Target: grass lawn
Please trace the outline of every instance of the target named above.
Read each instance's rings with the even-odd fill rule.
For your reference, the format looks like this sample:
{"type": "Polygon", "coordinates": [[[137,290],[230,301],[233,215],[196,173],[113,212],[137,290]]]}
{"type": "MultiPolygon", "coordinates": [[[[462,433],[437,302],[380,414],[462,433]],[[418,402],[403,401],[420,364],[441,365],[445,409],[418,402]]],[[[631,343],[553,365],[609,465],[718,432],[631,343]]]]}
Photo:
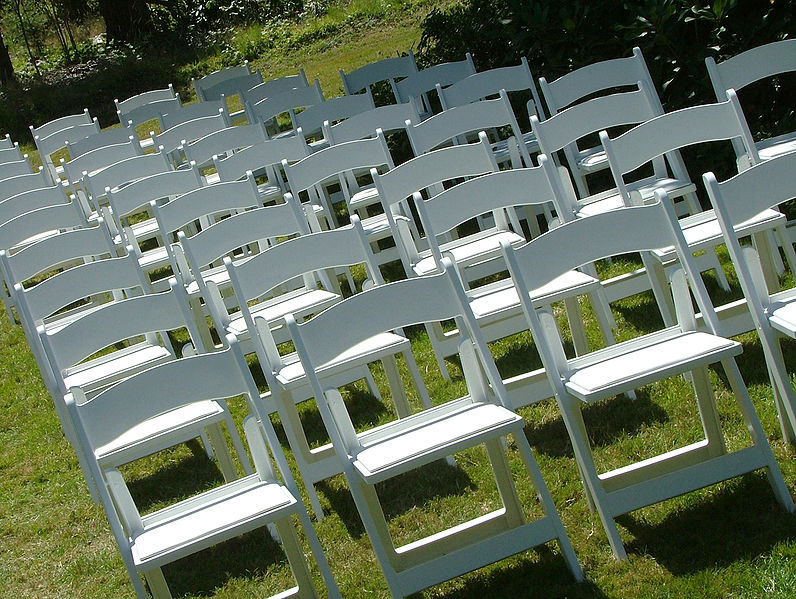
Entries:
{"type": "MultiPolygon", "coordinates": [[[[520,410],[527,423],[525,430],[589,582],[575,585],[554,545],[527,552],[423,592],[418,596],[457,599],[494,597],[643,598],[701,597],[722,598],[792,597],[796,586],[796,515],[785,514],[775,500],[763,473],[751,474],[625,515],[618,520],[630,559],[620,563],[613,558],[598,517],[588,511],[573,453],[555,402],[549,401],[520,410]]],[[[91,502],[74,454],[63,434],[21,329],[9,323],[4,311],[0,317],[0,526],[0,597],[106,599],[134,596],[102,509],[91,502]]],[[[694,441],[700,432],[699,419],[685,380],[677,378],[639,391],[636,401],[616,397],[586,408],[585,417],[599,466],[617,465],[694,441]]],[[[474,508],[488,511],[495,502],[485,453],[471,450],[458,458],[458,468],[433,463],[419,475],[408,475],[380,488],[395,538],[404,542],[460,519],[474,508]]],[[[269,595],[288,586],[290,569],[266,531],[257,531],[174,563],[163,570],[175,597],[249,598],[269,595]]],[[[297,49],[262,56],[253,62],[267,77],[293,73],[303,66],[309,78],[319,77],[327,98],[341,93],[337,68],[349,71],[376,58],[389,56],[416,46],[419,38],[418,15],[432,3],[408,4],[415,12],[390,12],[384,23],[374,22],[359,30],[344,30],[297,49]]],[[[342,475],[318,486],[327,517],[315,526],[345,598],[390,596],[342,475]]],[[[159,507],[164,498],[220,483],[221,474],[196,442],[125,467],[123,472],[142,512],[159,507]]],[[[796,449],[783,444],[760,347],[754,334],[745,334],[739,363],[790,490],[796,490],[796,449]]],[[[528,333],[492,344],[493,353],[504,377],[526,370],[537,360],[528,333]]],[[[434,399],[461,388],[460,372],[452,361],[453,390],[442,383],[424,331],[410,331],[418,363],[434,399]]],[[[633,336],[655,325],[650,294],[613,304],[622,336],[633,336]]],[[[363,428],[389,418],[392,411],[356,385],[346,389],[347,400],[363,428]]],[[[714,373],[720,414],[732,447],[747,444],[746,431],[718,371],[714,373]]],[[[320,444],[325,438],[318,415],[308,407],[301,413],[311,440],[320,444]]],[[[521,480],[518,491],[531,517],[539,509],[533,490],[521,480]]],[[[243,419],[243,406],[231,402],[236,421],[243,419]]],[[[786,358],[793,365],[796,344],[787,344],[786,358]]],[[[519,469],[519,456],[510,446],[511,464],[519,469]]],[[[385,389],[384,374],[376,367],[376,381],[385,389]]]]}

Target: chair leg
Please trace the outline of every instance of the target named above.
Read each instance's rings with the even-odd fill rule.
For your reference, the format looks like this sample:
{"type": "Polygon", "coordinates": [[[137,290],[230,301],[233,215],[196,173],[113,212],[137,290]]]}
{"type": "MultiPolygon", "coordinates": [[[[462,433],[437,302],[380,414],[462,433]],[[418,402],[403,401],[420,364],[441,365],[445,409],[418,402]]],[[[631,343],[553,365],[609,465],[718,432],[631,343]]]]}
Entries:
{"type": "Polygon", "coordinates": [[[435,346],[435,339],[440,339],[444,337],[444,333],[441,326],[437,321],[432,323],[426,323],[425,327],[433,348],[436,360],[442,376],[445,381],[450,381],[451,377],[441,351],[435,346]]]}
{"type": "Polygon", "coordinates": [[[404,418],[412,413],[398,369],[397,362],[394,355],[390,355],[383,358],[382,362],[395,409],[399,418],[404,418]]]}
{"type": "Polygon", "coordinates": [[[711,248],[705,251],[711,255],[708,259],[712,265],[711,269],[714,270],[717,280],[721,288],[726,292],[730,292],[730,286],[714,248],[711,248]]]}
{"type": "Polygon", "coordinates": [[[297,584],[297,588],[293,597],[300,599],[317,599],[318,595],[315,588],[310,571],[308,566],[300,543],[294,527],[290,521],[289,517],[273,522],[276,528],[280,537],[282,546],[297,584]]]}
{"type": "Polygon", "coordinates": [[[228,409],[225,414],[225,422],[236,453],[244,471],[245,475],[252,474],[253,470],[250,461],[242,443],[242,442],[228,409]]]}
{"type": "Polygon", "coordinates": [[[214,424],[207,427],[207,432],[216,453],[218,463],[223,475],[225,482],[230,482],[238,478],[237,472],[223,434],[219,424],[214,424]]]}
{"type": "Polygon", "coordinates": [[[610,499],[599,478],[585,431],[585,427],[577,400],[569,397],[557,398],[559,408],[570,438],[583,480],[584,485],[587,489],[587,495],[591,495],[596,509],[602,523],[615,557],[620,560],[626,559],[627,555],[610,507],[610,499]]]}
{"type": "Polygon", "coordinates": [[[320,541],[305,509],[302,506],[297,515],[302,524],[309,545],[326,586],[329,599],[342,599],[341,595],[325,554],[321,545],[320,541]]]}
{"type": "Polygon", "coordinates": [[[569,297],[564,299],[564,304],[572,338],[573,344],[575,348],[576,355],[582,355],[589,352],[582,315],[577,298],[575,297],[569,297]]]}
{"type": "Polygon", "coordinates": [[[708,452],[711,457],[716,457],[726,454],[726,448],[715,401],[715,397],[708,373],[706,368],[700,368],[690,372],[690,377],[699,411],[704,433],[708,444],[708,452]]]}
{"type": "Polygon", "coordinates": [[[785,227],[777,227],[775,231],[779,244],[783,249],[788,268],[792,273],[796,273],[796,250],[795,250],[785,227]]]}
{"type": "Polygon", "coordinates": [[[420,402],[424,409],[430,408],[432,404],[428,391],[420,373],[414,357],[410,350],[402,353],[419,398],[420,402]]]}
{"type": "Polygon", "coordinates": [[[508,526],[513,527],[521,526],[525,521],[521,503],[517,494],[513,478],[506,456],[506,448],[500,439],[492,439],[485,442],[487,453],[492,469],[495,482],[504,507],[508,526]]]}
{"type": "Polygon", "coordinates": [[[779,341],[770,327],[759,331],[764,354],[772,384],[772,388],[783,437],[789,444],[796,444],[796,394],[787,373],[787,370],[779,341]]]}
{"type": "Polygon", "coordinates": [[[144,572],[145,577],[151,593],[154,599],[173,599],[160,567],[144,572]]]}
{"type": "Polygon", "coordinates": [[[754,445],[760,450],[766,462],[766,472],[769,483],[778,501],[787,512],[792,513],[796,510],[795,506],[757,415],[735,360],[729,359],[722,362],[722,364],[754,445]]]}
{"type": "Polygon", "coordinates": [[[526,469],[529,473],[538,498],[543,507],[546,517],[550,518],[557,533],[558,542],[563,557],[575,580],[579,582],[585,581],[585,576],[573,548],[548,489],[534,456],[527,438],[522,431],[515,435],[515,440],[526,469]]]}

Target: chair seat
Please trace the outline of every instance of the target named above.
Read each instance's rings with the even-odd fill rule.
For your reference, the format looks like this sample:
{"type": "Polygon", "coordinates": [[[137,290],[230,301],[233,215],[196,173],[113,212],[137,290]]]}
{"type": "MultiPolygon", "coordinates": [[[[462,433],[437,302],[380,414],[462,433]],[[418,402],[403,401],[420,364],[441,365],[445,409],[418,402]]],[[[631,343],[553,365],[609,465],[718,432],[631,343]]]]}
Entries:
{"type": "MultiPolygon", "coordinates": [[[[324,378],[345,370],[364,364],[410,349],[409,340],[402,336],[392,333],[382,333],[371,337],[355,345],[325,364],[319,367],[317,371],[320,377],[324,378]]],[[[283,367],[276,373],[276,377],[285,388],[290,388],[306,384],[305,372],[295,352],[282,356],[283,367]]]]}
{"type": "MultiPolygon", "coordinates": [[[[489,317],[501,315],[505,312],[517,312],[520,307],[519,297],[516,289],[511,279],[506,279],[469,290],[470,306],[475,316],[480,322],[489,317]]],[[[584,294],[600,286],[599,280],[582,272],[573,270],[558,277],[547,284],[531,292],[532,301],[536,304],[545,305],[567,297],[584,294]]]]}
{"type": "Polygon", "coordinates": [[[78,386],[87,391],[94,391],[101,387],[107,386],[142,370],[174,358],[168,349],[160,345],[151,345],[146,342],[142,342],[67,369],[64,373],[63,380],[66,389],[78,386]]]}
{"type": "Polygon", "coordinates": [[[150,419],[130,429],[124,434],[107,444],[96,448],[95,452],[100,463],[107,466],[115,466],[125,464],[157,451],[199,436],[205,427],[224,418],[225,412],[222,406],[215,401],[207,400],[190,404],[150,419]]]}
{"type": "Polygon", "coordinates": [[[767,309],[768,319],[771,326],[782,334],[792,338],[796,338],[796,290],[792,289],[788,289],[772,295],[770,299],[770,303],[767,309]]]}
{"type": "Polygon", "coordinates": [[[600,145],[592,148],[587,148],[578,152],[578,168],[585,173],[595,173],[604,169],[608,168],[608,157],[600,145]]]}
{"type": "Polygon", "coordinates": [[[608,347],[568,361],[568,371],[565,377],[565,386],[570,393],[585,402],[594,401],[639,387],[662,378],[695,369],[741,353],[743,347],[737,342],[703,332],[682,331],[676,326],[608,347]]]}
{"type": "MultiPolygon", "coordinates": [[[[693,252],[722,243],[723,236],[714,211],[711,209],[679,220],[684,236],[689,247],[693,252]]],[[[736,232],[740,235],[748,235],[786,224],[786,220],[784,215],[772,209],[767,209],[735,227],[736,232]]],[[[662,261],[674,260],[675,252],[673,245],[653,251],[653,255],[662,261]]]]}
{"type": "MultiPolygon", "coordinates": [[[[364,230],[367,237],[368,241],[373,242],[392,237],[392,230],[385,214],[381,214],[366,218],[361,221],[364,230]]],[[[394,215],[395,222],[400,221],[411,222],[408,217],[401,215],[394,215]]]]}
{"type": "Polygon", "coordinates": [[[756,143],[760,160],[768,160],[791,152],[796,151],[796,132],[791,132],[776,137],[760,141],[756,143]]]}
{"type": "Polygon", "coordinates": [[[462,448],[471,446],[480,439],[487,439],[505,435],[522,428],[523,420],[519,415],[501,406],[489,403],[474,402],[467,396],[372,429],[358,436],[362,448],[353,457],[353,464],[361,476],[369,483],[375,483],[430,462],[447,456],[462,448]]]}
{"type": "MultiPolygon", "coordinates": [[[[510,150],[509,147],[508,140],[500,140],[490,145],[492,150],[498,163],[501,163],[508,159],[510,150]]],[[[533,132],[522,133],[522,142],[527,148],[530,153],[535,153],[539,151],[539,144],[533,132]]]]}
{"type": "MultiPolygon", "coordinates": [[[[272,327],[278,324],[283,324],[285,315],[292,314],[300,321],[308,316],[319,312],[342,299],[340,295],[321,289],[311,289],[301,288],[280,295],[262,302],[250,308],[250,312],[253,318],[264,318],[272,327]]],[[[250,335],[243,316],[233,317],[225,329],[240,339],[250,335]]]]}
{"type": "MultiPolygon", "coordinates": [[[[653,199],[656,190],[666,191],[670,198],[676,198],[695,191],[695,185],[690,182],[677,179],[666,178],[662,179],[646,179],[626,185],[629,191],[639,203],[653,199]]],[[[589,197],[581,201],[581,206],[578,211],[578,216],[589,216],[622,207],[624,203],[616,190],[612,189],[589,197]]]]}
{"type": "Polygon", "coordinates": [[[353,210],[358,210],[379,202],[379,197],[377,188],[371,185],[360,189],[360,190],[353,194],[349,201],[349,207],[353,210]]]}
{"type": "Polygon", "coordinates": [[[153,217],[130,225],[132,230],[137,241],[145,241],[159,234],[159,231],[157,222],[153,217]]]}
{"type": "MultiPolygon", "coordinates": [[[[442,254],[450,253],[457,265],[463,268],[470,266],[477,262],[482,262],[500,256],[500,244],[502,240],[506,240],[513,246],[525,243],[525,238],[513,232],[488,230],[462,239],[451,241],[440,246],[442,254]]],[[[413,265],[414,271],[419,275],[431,274],[437,270],[437,265],[433,256],[428,254],[413,265]]]]}
{"type": "Polygon", "coordinates": [[[261,482],[256,474],[237,480],[144,517],[144,530],[134,535],[131,546],[134,561],[137,566],[145,565],[149,568],[154,568],[260,526],[264,523],[278,518],[294,509],[297,500],[281,484],[261,482]]]}

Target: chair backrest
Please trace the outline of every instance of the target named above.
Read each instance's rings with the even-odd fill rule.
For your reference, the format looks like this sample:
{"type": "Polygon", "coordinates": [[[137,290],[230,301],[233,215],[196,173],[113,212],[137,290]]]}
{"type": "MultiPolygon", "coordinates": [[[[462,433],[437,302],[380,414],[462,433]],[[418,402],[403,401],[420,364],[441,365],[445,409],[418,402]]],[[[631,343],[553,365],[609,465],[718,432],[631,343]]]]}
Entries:
{"type": "Polygon", "coordinates": [[[173,166],[162,152],[138,155],[116,161],[92,173],[87,174],[84,181],[87,193],[94,204],[95,209],[99,209],[100,198],[105,197],[109,189],[113,189],[135,180],[155,174],[171,171],[173,166]]]}
{"type": "Polygon", "coordinates": [[[78,114],[63,116],[37,126],[30,125],[29,129],[34,140],[37,137],[44,138],[56,132],[78,125],[89,125],[93,123],[95,119],[92,119],[86,107],[83,112],[78,114]]]}
{"type": "Polygon", "coordinates": [[[308,83],[305,72],[302,68],[298,74],[285,76],[267,81],[262,81],[258,84],[245,89],[242,94],[242,101],[254,104],[268,97],[285,93],[295,89],[308,87],[308,83]]]}
{"type": "Polygon", "coordinates": [[[210,100],[203,102],[198,102],[190,104],[184,104],[160,115],[159,119],[161,131],[165,131],[179,124],[202,117],[215,116],[221,111],[228,112],[226,103],[222,100],[210,100]]]}
{"type": "MultiPolygon", "coordinates": [[[[72,367],[79,364],[92,355],[113,345],[144,336],[151,343],[156,343],[174,353],[166,332],[186,328],[198,350],[204,351],[183,288],[171,279],[169,291],[159,293],[145,294],[107,303],[54,331],[48,332],[41,326],[37,331],[53,371],[60,380],[56,381],[62,394],[68,393],[63,379],[72,367]],[[159,335],[159,343],[154,336],[159,335]]],[[[105,355],[96,359],[107,360],[109,356],[105,355]]],[[[106,384],[114,382],[112,375],[106,384]]]]}
{"type": "Polygon", "coordinates": [[[183,146],[183,150],[189,162],[194,162],[197,166],[202,167],[211,163],[215,155],[222,157],[226,154],[248,147],[263,143],[268,139],[263,123],[259,123],[229,127],[215,131],[197,139],[183,146]]]}
{"type": "MultiPolygon", "coordinates": [[[[656,117],[637,126],[618,137],[612,138],[604,131],[600,132],[600,138],[607,155],[611,171],[618,189],[626,203],[630,203],[630,195],[624,182],[624,174],[629,173],[646,163],[665,154],[669,156],[678,149],[699,143],[738,139],[743,143],[744,155],[737,157],[753,164],[759,162],[758,154],[734,92],[730,90],[726,102],[690,107],[656,117]]],[[[688,180],[688,174],[683,164],[670,159],[670,164],[676,176],[683,180],[688,180]]]]}
{"type": "Polygon", "coordinates": [[[758,329],[761,324],[756,320],[762,317],[770,303],[768,289],[759,264],[755,267],[750,259],[755,251],[753,247],[741,245],[735,228],[766,209],[774,208],[796,197],[796,153],[791,152],[762,162],[720,183],[712,172],[703,174],[704,182],[740,282],[758,329]]]}
{"type": "Polygon", "coordinates": [[[179,95],[175,93],[171,83],[167,88],[143,92],[122,101],[114,100],[119,120],[123,127],[127,127],[131,122],[134,127],[149,120],[157,119],[158,116],[181,105],[179,95]]]}
{"type": "Polygon", "coordinates": [[[18,175],[2,179],[2,183],[0,186],[0,202],[15,195],[28,191],[53,185],[43,169],[37,172],[18,175]]]}
{"type": "MultiPolygon", "coordinates": [[[[215,223],[190,237],[182,230],[177,233],[179,246],[173,248],[175,253],[183,251],[191,272],[182,270],[174,271],[185,285],[195,280],[203,297],[209,298],[210,294],[201,271],[225,256],[230,259],[248,261],[256,255],[249,246],[259,246],[261,241],[266,247],[265,240],[308,234],[309,230],[306,218],[300,206],[287,194],[285,203],[276,205],[257,208],[236,214],[215,223]]],[[[217,323],[224,315],[214,314],[217,323]]]]}
{"type": "MultiPolygon", "coordinates": [[[[476,134],[480,131],[508,126],[513,136],[520,140],[522,134],[505,90],[499,90],[499,97],[495,99],[482,100],[452,107],[439,113],[412,127],[407,127],[407,131],[414,154],[418,156],[440,146],[458,143],[457,137],[462,136],[466,139],[467,134],[476,134]]],[[[525,165],[531,165],[531,158],[525,143],[519,143],[519,151],[525,165]]]]}
{"type": "Polygon", "coordinates": [[[171,153],[180,146],[220,130],[231,126],[228,111],[224,107],[219,109],[211,116],[200,117],[179,123],[161,133],[157,134],[150,132],[154,146],[162,152],[171,153]]]}
{"type": "Polygon", "coordinates": [[[253,332],[259,330],[259,335],[251,334],[255,341],[255,348],[267,378],[271,377],[270,371],[277,370],[281,360],[276,346],[267,326],[257,327],[247,304],[264,296],[280,285],[303,276],[306,284],[316,287],[316,277],[324,271],[340,267],[364,265],[368,282],[363,287],[384,283],[359,219],[353,214],[351,224],[334,230],[306,234],[277,244],[246,261],[234,262],[225,258],[225,263],[235,294],[235,298],[248,329],[253,332]]]}
{"type": "Polygon", "coordinates": [[[605,60],[585,66],[570,72],[549,83],[543,76],[538,80],[550,115],[553,115],[566,107],[595,93],[612,91],[618,88],[637,87],[640,81],[646,86],[652,97],[656,99],[658,114],[662,114],[663,110],[641,50],[634,46],[631,57],[605,60]]]}
{"type": "MultiPolygon", "coordinates": [[[[549,322],[542,323],[530,296],[530,291],[539,288],[572,269],[609,257],[638,252],[647,252],[656,248],[674,246],[696,302],[704,317],[705,325],[710,332],[718,333],[718,320],[672,207],[666,202],[657,201],[649,205],[619,208],[565,223],[519,247],[513,248],[505,242],[501,244],[505,258],[545,366],[551,372],[565,372],[566,360],[555,323],[549,322]]],[[[695,327],[695,323],[682,322],[680,326],[695,327]]]]}
{"type": "Polygon", "coordinates": [[[464,60],[439,64],[413,73],[395,84],[396,96],[398,103],[415,102],[419,114],[429,113],[432,109],[428,104],[427,99],[423,97],[426,93],[435,89],[438,83],[442,87],[446,87],[473,74],[476,70],[471,56],[468,52],[464,60]]]}
{"type": "Polygon", "coordinates": [[[151,201],[161,204],[166,200],[202,187],[201,175],[193,164],[190,168],[175,170],[170,169],[139,177],[123,186],[111,188],[107,197],[112,209],[113,217],[120,219],[148,208],[151,201]]]}
{"type": "Polygon", "coordinates": [[[385,212],[389,212],[389,207],[405,200],[416,192],[438,185],[445,181],[470,177],[499,170],[485,137],[481,137],[478,144],[465,144],[436,150],[416,157],[397,166],[382,174],[372,172],[385,212]]]}
{"type": "MultiPolygon", "coordinates": [[[[38,275],[48,274],[60,265],[75,261],[84,262],[88,259],[92,259],[104,256],[116,256],[116,249],[101,218],[98,224],[64,231],[37,241],[13,253],[0,249],[0,261],[2,265],[4,278],[9,285],[21,284],[24,289],[25,282],[38,275]]],[[[67,288],[62,295],[53,291],[47,292],[43,287],[44,294],[41,300],[55,307],[50,311],[34,309],[33,314],[42,314],[37,318],[42,318],[79,299],[89,297],[90,293],[79,294],[60,304],[62,297],[72,297],[73,291],[67,288]]],[[[138,279],[136,283],[117,287],[130,287],[144,283],[144,279],[138,279]]],[[[34,285],[37,287],[52,276],[34,285]]],[[[114,289],[113,285],[103,289],[114,289]]]]}
{"type": "Polygon", "coordinates": [[[135,139],[128,139],[128,141],[121,143],[98,148],[87,152],[68,161],[61,159],[61,166],[66,180],[70,185],[75,186],[86,176],[118,162],[133,157],[142,155],[140,144],[135,139]]]}
{"type": "Polygon", "coordinates": [[[9,134],[5,134],[5,137],[0,138],[0,148],[5,149],[9,149],[15,146],[17,142],[13,142],[9,134]]]}
{"type": "Polygon", "coordinates": [[[72,201],[67,203],[53,205],[29,211],[0,225],[0,248],[11,249],[31,238],[53,231],[65,229],[82,227],[86,225],[86,219],[83,211],[78,202],[72,201]]]}
{"type": "Polygon", "coordinates": [[[397,103],[398,94],[395,89],[396,80],[405,78],[419,71],[413,53],[410,49],[407,55],[387,58],[370,63],[356,69],[347,74],[340,68],[339,73],[345,94],[350,95],[358,93],[365,89],[372,92],[371,85],[381,81],[388,81],[397,103]]]}
{"type": "Polygon", "coordinates": [[[380,106],[352,116],[335,124],[324,123],[324,137],[333,144],[376,136],[376,129],[380,129],[386,134],[398,130],[405,130],[407,121],[412,125],[419,123],[420,119],[415,106],[411,103],[380,106]]]}
{"type": "Polygon", "coordinates": [[[109,146],[128,142],[132,139],[139,143],[134,129],[119,127],[102,130],[99,132],[71,142],[67,141],[66,146],[71,159],[78,157],[90,151],[109,146]]]}
{"type": "Polygon", "coordinates": [[[379,134],[374,138],[358,140],[334,145],[309,155],[297,162],[290,164],[285,160],[282,164],[291,191],[296,198],[301,192],[309,189],[313,186],[345,172],[386,166],[390,169],[393,165],[392,159],[383,134],[379,134]]]}
{"type": "Polygon", "coordinates": [[[726,89],[733,89],[737,91],[748,85],[764,78],[791,71],[796,71],[796,39],[786,39],[755,47],[725,60],[717,63],[712,56],[706,57],[705,61],[709,76],[718,102],[724,101],[726,97],[726,89]]]}
{"type": "Polygon", "coordinates": [[[55,131],[46,136],[34,135],[34,141],[38,150],[43,164],[52,183],[59,181],[59,177],[52,155],[66,147],[67,142],[74,142],[81,139],[100,132],[99,122],[95,118],[92,122],[79,124],[55,131]]]}
{"type": "Polygon", "coordinates": [[[19,161],[25,159],[19,148],[18,142],[16,143],[10,148],[0,148],[0,164],[11,162],[19,161]]]}
{"type": "Polygon", "coordinates": [[[4,179],[33,173],[33,168],[26,156],[24,159],[12,161],[10,162],[0,163],[0,182],[4,179]]]}
{"type": "Polygon", "coordinates": [[[303,134],[283,138],[271,139],[259,144],[253,145],[223,159],[214,156],[214,165],[221,181],[235,181],[246,176],[247,171],[252,171],[258,176],[264,172],[272,181],[277,177],[273,177],[273,165],[281,166],[282,159],[292,162],[300,160],[310,153],[303,134]]]}
{"type": "Polygon", "coordinates": [[[46,187],[41,187],[22,192],[0,201],[0,225],[27,212],[48,206],[62,204],[70,201],[61,185],[46,187]]]}
{"type": "Polygon", "coordinates": [[[347,119],[352,116],[376,108],[369,90],[367,93],[335,98],[310,106],[295,115],[295,126],[301,128],[306,137],[314,136],[322,130],[323,124],[327,121],[331,124],[347,119]]]}
{"type": "MultiPolygon", "coordinates": [[[[505,211],[521,205],[542,205],[546,203],[558,204],[558,199],[543,166],[513,169],[490,173],[470,179],[427,199],[423,199],[419,194],[415,194],[414,201],[433,256],[437,264],[441,264],[443,256],[438,238],[463,223],[489,212],[493,214],[496,228],[500,230],[509,230],[509,222],[505,211]]],[[[540,160],[548,160],[543,155],[540,160]]],[[[458,237],[465,241],[467,237],[458,237]]],[[[480,232],[475,234],[478,238],[480,232]]]]}
{"type": "Polygon", "coordinates": [[[523,56],[519,65],[494,68],[473,74],[442,89],[439,95],[443,110],[495,96],[502,89],[508,92],[530,91],[534,106],[532,114],[538,114],[543,121],[545,114],[527,59],[523,56]]]}
{"type": "Polygon", "coordinates": [[[259,69],[252,73],[247,61],[242,65],[221,69],[199,78],[191,78],[192,86],[200,102],[219,100],[222,95],[228,96],[238,93],[262,82],[262,78],[259,69]]]}
{"type": "Polygon", "coordinates": [[[306,87],[295,88],[281,93],[275,93],[255,103],[247,101],[245,105],[249,122],[261,121],[265,122],[284,113],[289,113],[292,128],[296,129],[295,118],[295,109],[307,107],[325,101],[317,78],[314,84],[306,87]]]}

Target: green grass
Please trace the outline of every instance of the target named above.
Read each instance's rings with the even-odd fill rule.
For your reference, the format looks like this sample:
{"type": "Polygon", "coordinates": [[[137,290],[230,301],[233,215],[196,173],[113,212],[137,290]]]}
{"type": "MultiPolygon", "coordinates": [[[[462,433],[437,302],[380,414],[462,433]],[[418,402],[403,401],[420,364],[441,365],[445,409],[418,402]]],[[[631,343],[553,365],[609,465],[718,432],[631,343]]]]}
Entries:
{"type": "MultiPolygon", "coordinates": [[[[588,511],[569,440],[554,402],[549,401],[520,410],[527,423],[525,430],[589,582],[575,585],[554,545],[527,552],[423,592],[420,596],[462,599],[491,597],[648,598],[702,597],[721,598],[791,597],[796,583],[796,516],[783,513],[761,473],[755,473],[637,511],[618,519],[630,558],[624,562],[614,561],[598,518],[588,511]]],[[[101,508],[91,502],[74,454],[61,432],[55,413],[21,330],[9,323],[4,312],[0,319],[0,499],[0,597],[83,598],[133,597],[132,590],[101,508]]],[[[303,66],[309,78],[319,77],[327,98],[341,93],[337,69],[351,70],[374,59],[409,50],[419,39],[418,17],[431,2],[392,3],[361,0],[306,25],[304,44],[270,49],[252,61],[268,77],[294,73],[303,66]],[[356,26],[341,27],[356,9],[363,15],[356,26]]],[[[586,408],[585,415],[600,466],[614,466],[693,440],[699,432],[699,420],[684,381],[678,378],[639,391],[636,402],[617,397],[586,408]]],[[[380,488],[396,537],[402,541],[431,532],[477,509],[489,510],[496,502],[485,455],[475,449],[461,454],[456,470],[439,463],[380,488]]],[[[266,596],[288,586],[290,570],[266,532],[257,531],[167,566],[165,573],[175,597],[245,598],[266,596]]],[[[339,475],[318,486],[327,517],[315,526],[344,597],[389,597],[387,589],[343,478],[339,475]]],[[[195,442],[124,467],[123,471],[142,510],[153,509],[167,498],[221,482],[220,474],[195,442]]],[[[790,490],[796,488],[796,451],[782,442],[760,346],[753,333],[741,337],[745,351],[738,361],[790,490]]],[[[409,335],[432,397],[441,402],[463,389],[456,362],[448,363],[455,380],[448,386],[439,376],[425,332],[412,329],[409,335]]],[[[520,372],[539,362],[527,333],[491,344],[503,376],[520,372]]],[[[622,338],[643,332],[655,324],[648,295],[614,304],[622,338]]],[[[359,427],[374,425],[392,416],[390,408],[354,385],[345,394],[359,427]]],[[[720,414],[733,448],[747,443],[746,433],[719,372],[714,372],[720,414]]],[[[326,440],[318,414],[308,405],[300,411],[313,443],[326,440]]],[[[518,491],[531,516],[539,511],[533,490],[521,479],[518,491]]],[[[230,403],[237,423],[244,417],[242,401],[230,403]]],[[[511,467],[522,470],[515,450],[510,446],[511,467]]],[[[789,342],[786,359],[793,365],[796,346],[789,342]]],[[[382,371],[373,369],[381,389],[386,388],[382,371]]],[[[598,337],[593,324],[588,330],[592,344],[598,337]]],[[[260,33],[247,30],[247,39],[256,41],[260,33]]],[[[728,299],[711,289],[717,302],[728,299]]]]}

